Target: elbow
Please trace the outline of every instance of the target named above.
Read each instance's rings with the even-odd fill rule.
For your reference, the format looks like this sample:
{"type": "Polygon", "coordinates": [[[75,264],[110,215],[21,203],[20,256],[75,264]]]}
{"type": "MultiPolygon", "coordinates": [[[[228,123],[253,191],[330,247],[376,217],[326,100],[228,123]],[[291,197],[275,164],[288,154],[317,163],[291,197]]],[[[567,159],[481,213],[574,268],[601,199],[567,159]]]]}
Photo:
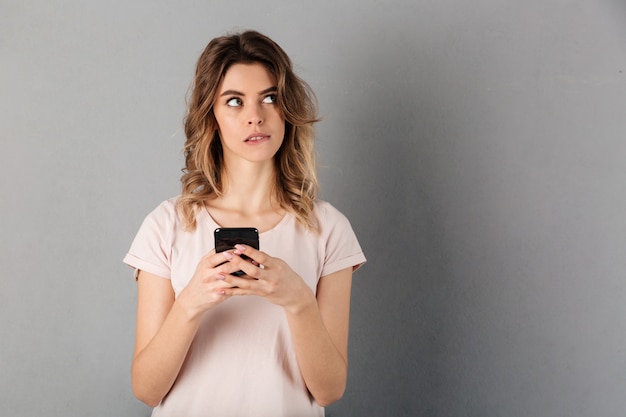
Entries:
{"type": "Polygon", "coordinates": [[[348,373],[347,366],[336,367],[336,373],[331,377],[326,379],[324,382],[320,381],[316,387],[309,387],[310,392],[317,404],[322,407],[326,407],[340,400],[343,396],[346,390],[348,373]]]}
{"type": "Polygon", "coordinates": [[[156,391],[152,389],[146,384],[141,382],[141,378],[138,378],[134,373],[131,377],[131,384],[133,393],[136,398],[148,406],[153,408],[159,405],[163,397],[159,397],[155,392],[156,391]]]}
{"type": "Polygon", "coordinates": [[[133,392],[136,398],[148,406],[153,408],[159,405],[162,399],[156,397],[146,390],[141,387],[139,387],[135,384],[133,384],[133,392]]]}
{"type": "Polygon", "coordinates": [[[154,408],[159,405],[160,401],[153,400],[147,397],[140,397],[140,396],[136,394],[136,398],[138,399],[149,407],[152,408],[154,408]]]}
{"type": "Polygon", "coordinates": [[[322,397],[318,398],[316,398],[316,402],[322,407],[326,407],[334,403],[339,400],[343,397],[343,393],[342,393],[338,395],[326,395],[322,397]]]}
{"type": "Polygon", "coordinates": [[[315,401],[322,407],[326,407],[336,402],[342,398],[344,394],[345,390],[345,383],[341,386],[335,387],[336,388],[326,390],[314,396],[315,401]]]}

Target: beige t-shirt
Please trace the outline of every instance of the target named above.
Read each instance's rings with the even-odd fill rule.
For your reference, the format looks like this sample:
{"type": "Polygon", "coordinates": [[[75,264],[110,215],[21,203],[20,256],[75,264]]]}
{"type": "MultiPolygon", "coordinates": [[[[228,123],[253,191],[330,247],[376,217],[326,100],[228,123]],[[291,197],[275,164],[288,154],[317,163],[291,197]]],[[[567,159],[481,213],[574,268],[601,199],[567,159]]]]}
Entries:
{"type": "MultiPolygon", "coordinates": [[[[309,394],[298,367],[288,325],[282,308],[259,297],[233,297],[206,313],[175,383],[160,405],[155,408],[152,415],[156,417],[193,417],[197,416],[240,417],[291,417],[324,416],[324,411],[309,394]]],[[[357,268],[366,261],[348,219],[327,202],[317,200],[315,210],[321,229],[319,234],[308,232],[296,222],[295,216],[288,214],[271,230],[261,233],[259,237],[260,250],[272,256],[282,258],[315,291],[319,278],[348,267],[357,268]]],[[[205,209],[198,213],[196,231],[186,232],[176,209],[177,197],[164,202],[146,217],[123,262],[130,266],[171,280],[176,297],[194,274],[198,261],[214,247],[213,231],[218,226],[205,209]]]]}

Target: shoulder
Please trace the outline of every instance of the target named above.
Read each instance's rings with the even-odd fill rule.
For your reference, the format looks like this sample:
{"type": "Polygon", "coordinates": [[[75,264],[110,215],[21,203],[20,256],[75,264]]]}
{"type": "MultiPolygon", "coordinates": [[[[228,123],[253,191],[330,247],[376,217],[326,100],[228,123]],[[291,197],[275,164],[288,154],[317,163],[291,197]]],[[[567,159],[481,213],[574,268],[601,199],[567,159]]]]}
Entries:
{"type": "Polygon", "coordinates": [[[181,220],[178,211],[178,202],[181,197],[177,196],[168,199],[162,202],[147,215],[144,221],[144,224],[169,228],[172,228],[179,224],[181,220]]]}
{"type": "Polygon", "coordinates": [[[180,196],[175,196],[161,202],[149,215],[156,216],[161,216],[168,217],[177,216],[178,212],[177,207],[180,196]]]}
{"type": "Polygon", "coordinates": [[[316,200],[315,203],[314,211],[317,218],[321,233],[325,234],[336,227],[351,228],[350,222],[346,216],[329,202],[322,200],[316,200]]]}
{"type": "Polygon", "coordinates": [[[324,267],[320,276],[325,276],[331,274],[344,268],[351,267],[355,270],[366,261],[355,233],[349,220],[342,212],[326,201],[318,200],[315,204],[315,212],[318,218],[320,243],[323,245],[322,250],[324,254],[324,267]]]}
{"type": "Polygon", "coordinates": [[[320,217],[320,219],[340,217],[345,217],[341,212],[330,203],[328,201],[316,199],[314,205],[314,211],[316,215],[320,217]]]}

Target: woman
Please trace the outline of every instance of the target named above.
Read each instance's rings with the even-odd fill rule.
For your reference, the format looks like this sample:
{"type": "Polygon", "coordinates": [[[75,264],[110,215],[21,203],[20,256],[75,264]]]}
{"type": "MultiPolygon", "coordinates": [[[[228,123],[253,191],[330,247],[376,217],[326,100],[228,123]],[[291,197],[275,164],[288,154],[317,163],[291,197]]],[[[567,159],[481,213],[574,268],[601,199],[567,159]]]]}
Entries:
{"type": "Polygon", "coordinates": [[[182,194],[161,204],[145,219],[124,261],[137,271],[138,293],[136,346],[132,366],[132,384],[136,397],[154,408],[153,416],[324,416],[323,407],[342,397],[347,380],[347,349],[350,295],[352,272],[366,261],[347,219],[328,203],[316,199],[317,190],[312,125],[318,120],[311,88],[294,74],[289,57],[275,42],[260,33],[250,31],[213,39],[199,58],[185,126],[187,140],[185,146],[186,166],[182,180],[182,194]],[[260,233],[260,250],[240,244],[232,251],[215,253],[213,232],[217,227],[256,227],[260,233]],[[243,276],[231,275],[242,270],[243,276]]]}

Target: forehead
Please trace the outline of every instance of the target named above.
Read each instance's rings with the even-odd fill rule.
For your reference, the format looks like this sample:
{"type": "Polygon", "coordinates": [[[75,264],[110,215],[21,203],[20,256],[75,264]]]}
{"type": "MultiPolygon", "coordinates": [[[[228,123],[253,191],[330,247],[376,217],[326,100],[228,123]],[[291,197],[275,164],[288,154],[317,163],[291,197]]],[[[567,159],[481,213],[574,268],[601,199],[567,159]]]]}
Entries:
{"type": "Polygon", "coordinates": [[[253,63],[247,64],[237,63],[230,67],[225,74],[220,86],[219,91],[234,90],[242,92],[248,92],[255,93],[276,85],[276,79],[261,63],[253,63]]]}

